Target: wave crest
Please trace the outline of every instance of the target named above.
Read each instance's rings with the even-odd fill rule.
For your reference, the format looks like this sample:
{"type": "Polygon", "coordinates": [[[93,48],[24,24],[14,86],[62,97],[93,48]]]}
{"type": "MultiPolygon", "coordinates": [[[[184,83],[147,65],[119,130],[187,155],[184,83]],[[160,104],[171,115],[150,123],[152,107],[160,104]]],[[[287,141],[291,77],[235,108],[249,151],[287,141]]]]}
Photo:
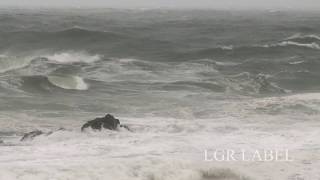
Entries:
{"type": "Polygon", "coordinates": [[[66,52],[56,53],[52,55],[46,56],[44,57],[51,61],[64,64],[75,63],[79,62],[86,63],[90,63],[95,62],[101,60],[102,56],[97,54],[93,55],[88,54],[90,53],[85,52],[81,52],[69,51],[71,52],[66,52]]]}
{"type": "Polygon", "coordinates": [[[292,41],[284,41],[282,42],[281,42],[275,45],[271,45],[271,47],[278,46],[283,46],[281,47],[290,46],[295,46],[308,48],[320,50],[320,45],[314,42],[312,43],[300,43],[292,41]]]}
{"type": "Polygon", "coordinates": [[[48,81],[52,84],[58,87],[69,90],[87,90],[89,87],[81,77],[77,76],[48,76],[48,81]]]}
{"type": "Polygon", "coordinates": [[[34,54],[29,56],[25,56],[9,55],[4,54],[0,55],[0,73],[6,73],[6,72],[19,69],[24,68],[34,63],[38,60],[45,60],[50,63],[59,64],[65,64],[82,63],[86,63],[88,64],[93,63],[97,61],[100,61],[103,57],[102,55],[96,54],[93,55],[88,53],[84,51],[66,51],[64,52],[59,52],[47,55],[43,54],[37,54],[39,55],[34,54]]]}
{"type": "Polygon", "coordinates": [[[313,42],[320,41],[320,37],[316,35],[312,34],[310,35],[306,35],[296,34],[294,35],[289,37],[284,40],[296,41],[294,42],[299,42],[303,43],[303,42],[307,43],[310,42],[308,43],[313,42]]]}

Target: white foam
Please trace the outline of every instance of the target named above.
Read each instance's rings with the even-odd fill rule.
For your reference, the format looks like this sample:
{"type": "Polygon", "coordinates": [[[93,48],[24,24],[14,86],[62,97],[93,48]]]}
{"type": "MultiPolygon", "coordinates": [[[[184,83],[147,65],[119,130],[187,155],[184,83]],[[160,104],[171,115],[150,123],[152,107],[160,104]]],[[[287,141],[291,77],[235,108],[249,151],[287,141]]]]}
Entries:
{"type": "Polygon", "coordinates": [[[240,64],[241,63],[231,62],[225,62],[215,61],[215,64],[221,66],[235,66],[240,64]]]}
{"type": "Polygon", "coordinates": [[[301,60],[303,61],[299,61],[289,62],[289,64],[294,65],[304,63],[306,61],[301,60]]]}
{"type": "Polygon", "coordinates": [[[306,44],[302,43],[299,43],[291,41],[284,41],[282,42],[277,44],[277,45],[282,46],[297,46],[310,48],[320,50],[320,48],[319,44],[315,43],[306,44]]]}
{"type": "Polygon", "coordinates": [[[304,47],[314,49],[320,50],[320,45],[314,42],[312,43],[299,43],[291,41],[285,41],[275,44],[271,44],[259,46],[258,47],[270,48],[271,47],[278,47],[295,46],[304,47]]]}
{"type": "Polygon", "coordinates": [[[22,68],[26,66],[31,62],[32,58],[33,57],[24,57],[24,58],[16,56],[12,56],[3,54],[1,55],[0,56],[0,73],[4,73],[9,71],[22,68]]]}
{"type": "Polygon", "coordinates": [[[56,53],[52,55],[45,56],[45,57],[54,62],[58,63],[67,64],[79,62],[86,63],[91,63],[97,61],[98,61],[103,57],[100,55],[92,55],[86,52],[82,52],[70,51],[68,52],[66,52],[56,53]]]}
{"type": "Polygon", "coordinates": [[[313,38],[317,40],[320,40],[320,37],[316,35],[313,34],[309,35],[303,35],[300,33],[296,33],[298,34],[295,34],[285,39],[286,40],[298,39],[309,38],[313,38]]]}
{"type": "Polygon", "coordinates": [[[320,40],[320,37],[316,35],[307,35],[304,37],[308,37],[313,38],[319,40],[320,40]]]}
{"type": "Polygon", "coordinates": [[[133,180],[148,179],[171,180],[205,180],[212,179],[245,180],[247,175],[253,179],[287,179],[298,171],[303,177],[308,176],[309,179],[316,179],[319,154],[313,150],[317,147],[319,132],[312,124],[295,124],[289,123],[283,117],[258,115],[260,116],[247,116],[243,119],[227,117],[222,118],[189,120],[185,119],[151,118],[138,118],[134,119],[120,118],[125,123],[135,124],[134,132],[123,131],[117,132],[109,131],[81,133],[80,130],[66,131],[59,131],[48,136],[40,136],[31,141],[18,143],[14,146],[0,146],[0,179],[20,180],[29,179],[37,180],[48,179],[77,179],[81,180],[100,179],[114,179],[133,180]],[[290,156],[296,160],[290,163],[274,162],[204,162],[204,152],[206,148],[233,149],[281,149],[286,148],[290,149],[290,156]],[[167,128],[174,126],[178,129],[185,129],[182,131],[173,131],[167,128]],[[310,162],[308,169],[303,162],[310,162]],[[281,171],[284,167],[285,171],[281,171]]]}
{"type": "Polygon", "coordinates": [[[231,45],[227,46],[221,46],[220,48],[223,50],[233,50],[235,48],[231,45]]]}

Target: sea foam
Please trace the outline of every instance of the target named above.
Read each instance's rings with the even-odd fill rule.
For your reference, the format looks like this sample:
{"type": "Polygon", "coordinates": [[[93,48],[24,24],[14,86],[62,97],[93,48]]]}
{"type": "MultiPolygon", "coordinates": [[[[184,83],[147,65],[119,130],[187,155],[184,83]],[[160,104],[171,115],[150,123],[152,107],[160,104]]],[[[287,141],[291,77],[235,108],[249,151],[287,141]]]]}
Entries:
{"type": "Polygon", "coordinates": [[[97,61],[98,61],[102,58],[101,55],[92,55],[86,52],[77,52],[72,51],[68,52],[54,53],[53,55],[45,56],[45,57],[51,61],[58,63],[66,64],[79,62],[86,63],[91,63],[97,61]]]}

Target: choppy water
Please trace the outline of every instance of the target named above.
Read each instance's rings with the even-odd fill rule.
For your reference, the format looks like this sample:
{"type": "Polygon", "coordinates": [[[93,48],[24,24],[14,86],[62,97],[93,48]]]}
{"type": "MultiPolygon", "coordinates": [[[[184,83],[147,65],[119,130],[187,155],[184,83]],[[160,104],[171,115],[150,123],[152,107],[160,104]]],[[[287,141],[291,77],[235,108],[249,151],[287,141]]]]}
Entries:
{"type": "Polygon", "coordinates": [[[244,176],[253,179],[315,179],[320,178],[317,168],[320,164],[319,159],[320,68],[320,14],[297,12],[234,12],[212,11],[136,10],[48,10],[40,9],[26,10],[1,9],[0,16],[0,137],[4,142],[0,148],[0,179],[164,179],[240,179],[244,176]],[[283,148],[292,151],[295,162],[213,163],[204,162],[203,152],[206,148],[261,149],[283,148]],[[84,121],[112,112],[123,124],[128,124],[134,129],[134,133],[126,132],[79,133],[79,128],[84,121]],[[35,129],[52,130],[63,127],[71,130],[25,143],[17,141],[22,134],[35,129]]]}

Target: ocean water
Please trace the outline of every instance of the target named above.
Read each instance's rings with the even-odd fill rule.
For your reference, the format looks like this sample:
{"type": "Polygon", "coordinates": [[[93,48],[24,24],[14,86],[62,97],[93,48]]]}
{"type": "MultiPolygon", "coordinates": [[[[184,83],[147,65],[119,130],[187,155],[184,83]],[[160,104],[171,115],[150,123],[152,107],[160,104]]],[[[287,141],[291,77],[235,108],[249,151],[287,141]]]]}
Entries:
{"type": "Polygon", "coordinates": [[[249,12],[201,10],[169,10],[59,9],[0,9],[0,138],[3,142],[0,146],[0,179],[7,180],[103,180],[119,179],[128,180],[242,180],[246,179],[269,180],[315,180],[320,178],[320,14],[312,12],[253,11],[249,12]],[[287,149],[290,153],[291,162],[242,162],[205,162],[204,152],[208,149],[258,150],[267,149],[287,149]],[[106,114],[111,113],[131,128],[132,132],[124,130],[80,133],[80,127],[87,121],[106,114]],[[58,131],[48,136],[40,136],[31,141],[19,142],[24,133],[38,129],[44,131],[53,131],[62,127],[67,131],[58,131]]]}

